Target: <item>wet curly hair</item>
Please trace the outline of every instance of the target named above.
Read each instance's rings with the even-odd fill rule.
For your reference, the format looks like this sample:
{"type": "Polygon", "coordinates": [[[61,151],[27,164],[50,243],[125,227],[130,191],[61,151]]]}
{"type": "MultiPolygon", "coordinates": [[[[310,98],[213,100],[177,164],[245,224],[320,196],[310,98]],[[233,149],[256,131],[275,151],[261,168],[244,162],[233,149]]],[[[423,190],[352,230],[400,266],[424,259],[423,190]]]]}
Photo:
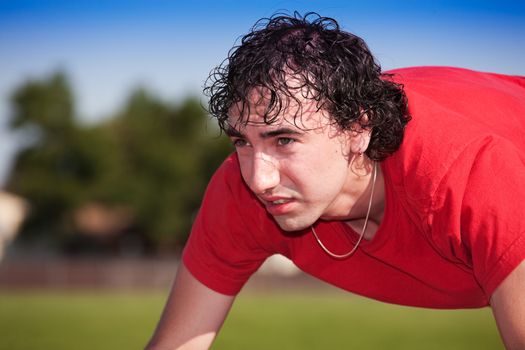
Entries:
{"type": "Polygon", "coordinates": [[[204,92],[209,98],[209,112],[217,118],[221,130],[227,130],[229,112],[233,105],[242,105],[239,122],[246,124],[249,120],[249,109],[253,102],[254,88],[262,88],[267,97],[263,119],[269,125],[294,101],[298,102],[295,119],[302,114],[297,92],[316,101],[318,109],[324,109],[341,129],[353,129],[358,122],[361,128],[371,129],[371,139],[366,154],[370,159],[381,161],[397,150],[401,144],[405,127],[409,120],[407,101],[402,85],[393,82],[390,74],[383,74],[379,65],[362,39],[341,29],[336,20],[313,13],[308,13],[303,16],[296,12],[292,16],[279,14],[258,21],[249,33],[242,38],[239,44],[231,49],[225,61],[211,72],[205,84],[204,92]],[[290,84],[290,75],[296,77],[294,85],[290,84]]]}

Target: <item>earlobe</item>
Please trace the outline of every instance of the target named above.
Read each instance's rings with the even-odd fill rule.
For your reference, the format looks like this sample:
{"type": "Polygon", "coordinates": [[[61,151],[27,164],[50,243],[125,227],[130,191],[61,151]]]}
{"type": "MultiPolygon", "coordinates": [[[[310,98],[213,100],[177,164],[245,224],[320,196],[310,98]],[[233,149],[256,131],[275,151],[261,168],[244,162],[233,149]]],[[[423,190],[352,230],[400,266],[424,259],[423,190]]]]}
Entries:
{"type": "Polygon", "coordinates": [[[370,174],[372,169],[373,168],[369,165],[373,164],[369,162],[367,157],[363,157],[363,155],[366,151],[368,147],[370,140],[371,131],[368,129],[352,130],[349,135],[350,137],[350,149],[351,153],[350,162],[350,168],[352,172],[358,176],[366,176],[370,174]]]}
{"type": "Polygon", "coordinates": [[[351,131],[350,140],[350,151],[355,154],[361,154],[365,153],[369,145],[371,136],[371,129],[364,129],[360,127],[358,130],[351,131]]]}
{"type": "Polygon", "coordinates": [[[367,114],[362,112],[361,116],[359,121],[353,123],[350,132],[350,151],[355,154],[359,155],[365,153],[369,145],[371,136],[371,128],[362,127],[367,124],[369,119],[367,114]]]}

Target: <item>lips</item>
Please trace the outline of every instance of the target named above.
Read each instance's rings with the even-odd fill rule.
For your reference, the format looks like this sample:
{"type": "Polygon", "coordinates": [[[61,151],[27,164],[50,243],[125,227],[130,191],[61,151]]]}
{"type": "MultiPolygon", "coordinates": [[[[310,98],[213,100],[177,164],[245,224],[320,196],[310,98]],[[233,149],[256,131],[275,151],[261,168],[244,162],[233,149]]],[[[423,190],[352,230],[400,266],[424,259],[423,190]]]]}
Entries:
{"type": "Polygon", "coordinates": [[[260,198],[261,199],[267,210],[270,214],[274,216],[283,215],[291,211],[292,207],[295,202],[295,200],[291,198],[273,197],[260,198]]]}

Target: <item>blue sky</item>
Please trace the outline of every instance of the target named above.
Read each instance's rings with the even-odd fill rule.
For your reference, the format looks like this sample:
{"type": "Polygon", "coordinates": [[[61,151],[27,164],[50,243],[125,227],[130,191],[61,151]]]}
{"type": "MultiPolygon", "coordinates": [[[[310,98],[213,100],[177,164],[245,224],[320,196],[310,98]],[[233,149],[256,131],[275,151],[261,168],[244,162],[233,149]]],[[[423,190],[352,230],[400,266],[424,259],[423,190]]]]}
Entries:
{"type": "Polygon", "coordinates": [[[344,29],[364,38],[384,69],[417,65],[450,65],[510,74],[525,75],[525,1],[283,1],[169,1],[165,0],[121,1],[0,1],[0,185],[5,177],[11,157],[16,147],[16,140],[3,126],[10,112],[8,100],[11,92],[28,78],[42,78],[59,69],[68,73],[74,89],[79,115],[87,122],[95,121],[110,115],[121,105],[132,88],[141,85],[149,88],[167,100],[178,100],[190,94],[198,95],[209,71],[224,59],[228,51],[240,35],[247,32],[256,20],[281,10],[316,11],[322,15],[336,18],[344,29]]]}

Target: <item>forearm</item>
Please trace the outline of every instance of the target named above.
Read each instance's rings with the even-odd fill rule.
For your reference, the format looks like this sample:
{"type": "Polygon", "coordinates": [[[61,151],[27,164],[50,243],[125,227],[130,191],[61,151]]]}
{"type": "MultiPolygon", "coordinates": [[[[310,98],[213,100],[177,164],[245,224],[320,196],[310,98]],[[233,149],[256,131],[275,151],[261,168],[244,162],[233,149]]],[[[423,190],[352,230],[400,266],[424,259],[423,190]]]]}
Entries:
{"type": "Polygon", "coordinates": [[[175,350],[173,349],[182,350],[198,350],[209,349],[216,335],[215,333],[210,333],[197,336],[187,341],[177,342],[176,339],[168,344],[166,342],[163,337],[158,337],[154,336],[148,344],[144,350],[175,350]]]}
{"type": "Polygon", "coordinates": [[[512,350],[521,350],[525,349],[525,261],[523,261],[504,281],[496,290],[492,296],[491,300],[491,304],[498,327],[504,343],[507,349],[512,350]]]}
{"type": "Polygon", "coordinates": [[[187,349],[196,350],[208,349],[211,345],[223,323],[235,297],[220,294],[208,288],[195,279],[182,264],[176,278],[171,292],[158,325],[152,338],[146,347],[147,350],[187,349]]]}

